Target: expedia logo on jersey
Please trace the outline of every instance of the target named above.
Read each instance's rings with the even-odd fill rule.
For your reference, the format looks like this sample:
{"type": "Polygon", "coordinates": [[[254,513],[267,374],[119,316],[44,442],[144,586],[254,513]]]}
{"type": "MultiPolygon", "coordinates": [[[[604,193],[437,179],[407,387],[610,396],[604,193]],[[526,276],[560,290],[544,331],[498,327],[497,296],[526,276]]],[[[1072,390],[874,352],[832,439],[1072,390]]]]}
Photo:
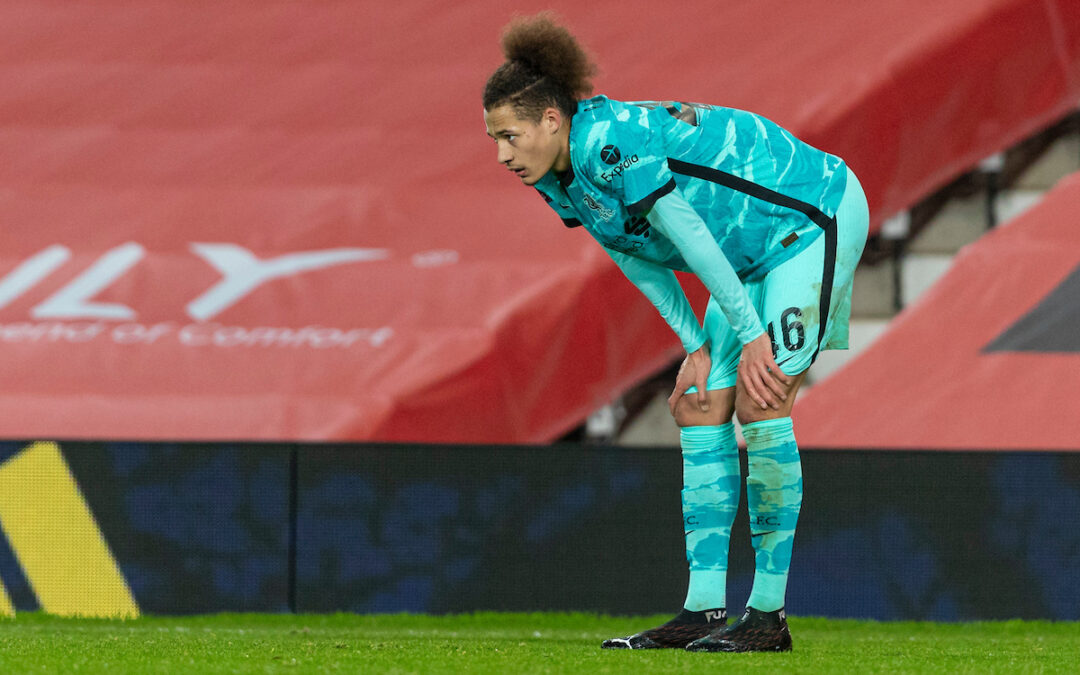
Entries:
{"type": "Polygon", "coordinates": [[[614,210],[606,208],[589,195],[585,193],[583,200],[584,204],[590,209],[597,212],[600,218],[604,220],[609,220],[614,217],[614,210]]]}
{"type": "Polygon", "coordinates": [[[605,182],[610,183],[615,177],[619,176],[629,167],[639,161],[638,155],[634,154],[625,158],[617,147],[613,145],[606,145],[601,150],[600,155],[603,162],[608,165],[614,167],[609,171],[601,172],[601,177],[605,182]]]}
{"type": "Polygon", "coordinates": [[[607,165],[615,165],[619,163],[621,159],[621,152],[616,146],[608,144],[601,149],[601,158],[607,165]]]}

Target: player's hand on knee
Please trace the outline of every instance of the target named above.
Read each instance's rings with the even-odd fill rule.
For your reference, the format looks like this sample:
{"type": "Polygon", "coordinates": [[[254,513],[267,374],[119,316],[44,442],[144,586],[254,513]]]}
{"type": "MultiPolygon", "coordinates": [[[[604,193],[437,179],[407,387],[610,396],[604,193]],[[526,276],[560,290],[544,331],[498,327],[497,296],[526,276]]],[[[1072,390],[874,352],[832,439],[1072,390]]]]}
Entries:
{"type": "Polygon", "coordinates": [[[711,368],[711,359],[709,355],[708,343],[706,342],[701,348],[687,355],[679,369],[674,389],[668,400],[670,413],[675,417],[678,402],[692,385],[697,388],[696,396],[698,407],[702,412],[708,412],[709,406],[706,385],[711,368]]]}
{"type": "Polygon", "coordinates": [[[744,345],[738,368],[738,379],[744,390],[758,406],[764,409],[772,408],[777,411],[787,398],[787,388],[790,383],[790,378],[782,372],[773,357],[771,340],[766,333],[762,333],[759,337],[744,345]]]}

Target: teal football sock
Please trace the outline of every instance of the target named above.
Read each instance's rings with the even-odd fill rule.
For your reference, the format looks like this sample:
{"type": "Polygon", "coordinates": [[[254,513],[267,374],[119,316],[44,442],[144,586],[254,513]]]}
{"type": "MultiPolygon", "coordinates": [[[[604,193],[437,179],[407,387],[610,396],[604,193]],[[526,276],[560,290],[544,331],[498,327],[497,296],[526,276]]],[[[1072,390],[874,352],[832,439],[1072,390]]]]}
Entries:
{"type": "Polygon", "coordinates": [[[740,498],[740,466],[733,424],[685,427],[680,430],[682,448],[684,484],[682,496],[686,550],[690,570],[688,591],[684,606],[687,610],[696,611],[726,607],[726,586],[730,532],[740,498]]]}
{"type": "Polygon", "coordinates": [[[800,456],[796,445],[791,417],[749,423],[741,428],[747,443],[748,460],[747,497],[752,541],[755,551],[755,575],[751,593],[747,605],[761,611],[770,612],[783,607],[797,521],[801,505],[803,488],[800,456]]]}

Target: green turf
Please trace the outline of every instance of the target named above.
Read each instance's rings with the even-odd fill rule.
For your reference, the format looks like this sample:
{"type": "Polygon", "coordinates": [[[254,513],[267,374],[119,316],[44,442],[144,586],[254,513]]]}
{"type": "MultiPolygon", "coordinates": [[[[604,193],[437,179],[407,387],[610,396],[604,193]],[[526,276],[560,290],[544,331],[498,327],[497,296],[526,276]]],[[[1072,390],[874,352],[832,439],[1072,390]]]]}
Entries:
{"type": "Polygon", "coordinates": [[[61,619],[37,613],[24,613],[12,620],[0,620],[0,673],[37,672],[335,672],[556,673],[699,672],[704,668],[794,672],[937,672],[1000,673],[1075,672],[1080,668],[1080,623],[1012,622],[953,624],[874,622],[791,617],[795,651],[788,654],[705,654],[676,651],[606,651],[599,649],[600,640],[650,626],[665,618],[617,618],[578,614],[483,614],[440,617],[401,615],[228,615],[189,617],[146,617],[126,622],[88,619],[61,619]]]}

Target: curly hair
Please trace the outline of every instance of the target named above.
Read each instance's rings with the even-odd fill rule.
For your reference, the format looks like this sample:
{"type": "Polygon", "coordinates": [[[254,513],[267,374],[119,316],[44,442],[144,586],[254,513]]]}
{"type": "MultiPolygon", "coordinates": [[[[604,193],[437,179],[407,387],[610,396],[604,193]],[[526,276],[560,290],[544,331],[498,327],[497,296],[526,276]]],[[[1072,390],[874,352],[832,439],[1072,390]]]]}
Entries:
{"type": "Polygon", "coordinates": [[[574,36],[558,22],[552,12],[541,12],[534,16],[514,18],[504,31],[501,43],[506,60],[489,78],[483,91],[483,104],[486,111],[505,104],[511,104],[519,117],[537,122],[546,108],[555,107],[568,117],[575,113],[578,99],[587,97],[592,91],[591,78],[596,74],[596,66],[574,36]]]}

